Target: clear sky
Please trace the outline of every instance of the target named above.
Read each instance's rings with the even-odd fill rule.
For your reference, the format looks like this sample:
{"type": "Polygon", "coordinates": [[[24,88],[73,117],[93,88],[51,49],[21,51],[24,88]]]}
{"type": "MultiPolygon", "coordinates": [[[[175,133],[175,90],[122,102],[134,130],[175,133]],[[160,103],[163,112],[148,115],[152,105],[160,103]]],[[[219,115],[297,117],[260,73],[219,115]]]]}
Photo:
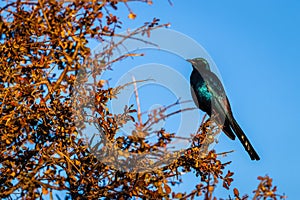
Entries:
{"type": "MultiPolygon", "coordinates": [[[[298,153],[299,139],[300,108],[298,104],[300,100],[300,66],[298,60],[300,56],[300,2],[295,0],[282,1],[278,0],[258,1],[259,0],[245,1],[232,0],[226,1],[203,1],[195,0],[185,1],[173,0],[173,6],[169,5],[167,0],[156,0],[152,6],[138,3],[129,4],[131,8],[137,15],[137,19],[125,23],[125,27],[133,28],[154,17],[160,18],[162,23],[171,22],[171,28],[187,35],[195,40],[205,48],[218,67],[224,83],[235,116],[261,157],[261,161],[251,161],[238,140],[233,142],[221,134],[220,142],[215,148],[220,152],[234,149],[236,151],[223,160],[233,160],[229,168],[235,172],[232,189],[237,186],[242,194],[251,194],[258,184],[256,177],[267,175],[273,178],[274,184],[278,186],[279,192],[284,193],[291,199],[297,199],[298,189],[300,176],[297,172],[300,159],[298,153]]],[[[225,197],[227,191],[218,187],[218,193],[225,197]]],[[[189,188],[188,182],[178,189],[183,190],[189,188]]]]}

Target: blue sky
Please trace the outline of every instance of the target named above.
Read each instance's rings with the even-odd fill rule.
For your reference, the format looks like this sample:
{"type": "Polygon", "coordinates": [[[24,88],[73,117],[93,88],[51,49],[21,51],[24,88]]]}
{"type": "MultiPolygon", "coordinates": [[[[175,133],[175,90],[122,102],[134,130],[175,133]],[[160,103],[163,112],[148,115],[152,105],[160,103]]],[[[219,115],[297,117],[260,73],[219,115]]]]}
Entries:
{"type": "MultiPolygon", "coordinates": [[[[229,169],[235,171],[233,188],[238,186],[241,194],[248,193],[251,197],[251,192],[257,185],[256,177],[266,175],[272,177],[280,192],[288,195],[289,199],[296,199],[298,182],[297,181],[300,177],[296,171],[300,162],[298,151],[299,134],[297,125],[300,121],[300,108],[298,104],[300,100],[299,80],[300,69],[298,64],[300,40],[300,1],[282,1],[276,0],[270,1],[240,1],[236,0],[222,1],[201,1],[191,0],[189,1],[173,1],[173,6],[169,5],[167,1],[155,1],[152,6],[136,3],[131,4],[131,8],[137,15],[136,19],[125,23],[124,27],[134,28],[155,17],[160,18],[162,23],[171,22],[171,29],[184,33],[194,39],[205,48],[218,67],[221,75],[236,118],[258,152],[261,158],[258,162],[250,160],[239,141],[231,141],[223,135],[220,136],[220,141],[216,148],[220,152],[234,149],[236,151],[223,160],[233,160],[229,169]]],[[[219,187],[217,192],[224,197],[228,193],[219,187]]],[[[177,189],[184,190],[189,188],[188,182],[177,189]]],[[[186,181],[192,177],[185,177],[186,181]]]]}

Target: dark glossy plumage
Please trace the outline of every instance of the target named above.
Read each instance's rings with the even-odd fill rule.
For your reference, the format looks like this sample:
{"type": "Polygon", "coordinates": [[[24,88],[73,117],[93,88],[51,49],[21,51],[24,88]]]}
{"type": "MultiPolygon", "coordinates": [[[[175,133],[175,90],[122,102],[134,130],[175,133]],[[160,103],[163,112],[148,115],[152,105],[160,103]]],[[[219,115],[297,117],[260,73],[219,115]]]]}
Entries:
{"type": "Polygon", "coordinates": [[[222,131],[231,139],[234,140],[236,135],[238,137],[247,152],[252,160],[258,160],[260,159],[250,142],[243,131],[240,127],[237,122],[233,116],[230,104],[222,84],[218,77],[211,71],[208,63],[205,59],[201,58],[197,58],[188,60],[193,66],[193,70],[190,77],[191,90],[194,101],[199,108],[210,116],[215,116],[216,123],[223,125],[222,131]]]}

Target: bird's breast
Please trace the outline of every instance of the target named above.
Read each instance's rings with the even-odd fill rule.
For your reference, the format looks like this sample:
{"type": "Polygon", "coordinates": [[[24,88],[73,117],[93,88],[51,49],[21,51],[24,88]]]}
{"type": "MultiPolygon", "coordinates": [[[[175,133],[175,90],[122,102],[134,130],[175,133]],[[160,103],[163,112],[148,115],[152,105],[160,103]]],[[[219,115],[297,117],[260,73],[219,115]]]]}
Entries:
{"type": "Polygon", "coordinates": [[[198,92],[199,96],[203,98],[207,101],[211,100],[212,96],[212,95],[209,91],[205,83],[201,84],[197,84],[196,89],[195,87],[197,94],[198,92]]]}

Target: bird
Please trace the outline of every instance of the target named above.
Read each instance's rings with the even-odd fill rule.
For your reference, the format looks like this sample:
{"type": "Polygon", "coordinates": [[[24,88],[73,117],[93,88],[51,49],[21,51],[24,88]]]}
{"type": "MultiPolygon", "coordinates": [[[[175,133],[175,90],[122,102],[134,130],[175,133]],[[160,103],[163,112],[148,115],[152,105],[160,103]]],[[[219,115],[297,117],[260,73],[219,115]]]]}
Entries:
{"type": "Polygon", "coordinates": [[[203,58],[194,58],[192,59],[187,59],[188,62],[192,64],[193,70],[190,76],[190,84],[192,96],[194,102],[200,110],[206,113],[211,117],[214,116],[213,118],[217,124],[221,125],[223,131],[230,139],[235,140],[236,135],[240,141],[252,160],[260,160],[259,156],[252,145],[242,129],[234,117],[232,111],[230,103],[226,94],[223,86],[220,80],[215,73],[211,72],[210,66],[207,60],[203,58]]]}

